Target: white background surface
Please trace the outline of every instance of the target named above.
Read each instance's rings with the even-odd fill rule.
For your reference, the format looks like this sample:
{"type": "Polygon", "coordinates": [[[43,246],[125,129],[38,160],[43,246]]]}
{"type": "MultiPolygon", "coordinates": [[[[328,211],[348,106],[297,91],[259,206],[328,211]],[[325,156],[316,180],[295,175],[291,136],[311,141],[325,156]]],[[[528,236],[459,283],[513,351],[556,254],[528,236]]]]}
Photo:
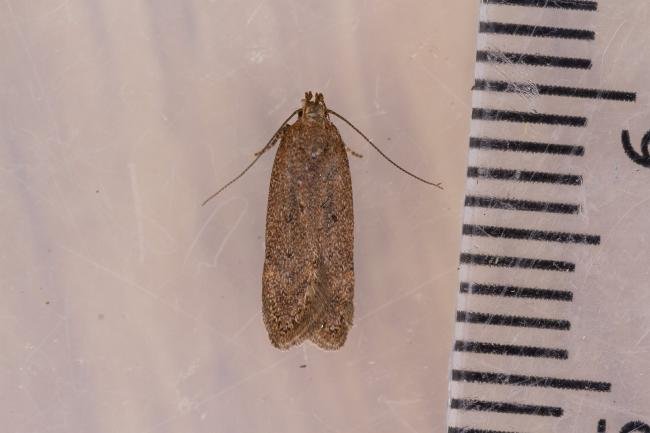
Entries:
{"type": "Polygon", "coordinates": [[[441,432],[445,429],[448,363],[458,282],[457,271],[476,28],[477,2],[211,1],[70,1],[54,2],[6,0],[0,3],[0,191],[3,252],[0,257],[0,424],[5,432],[441,432]],[[264,156],[246,176],[202,209],[199,203],[241,170],[300,101],[305,90],[323,90],[328,105],[351,120],[399,163],[424,177],[444,183],[444,192],[418,183],[393,168],[342,123],[337,123],[347,144],[365,157],[351,160],[355,206],[356,322],[343,349],[327,353],[309,344],[283,353],[270,346],[261,318],[261,282],[267,190],[274,151],[264,156]]]}

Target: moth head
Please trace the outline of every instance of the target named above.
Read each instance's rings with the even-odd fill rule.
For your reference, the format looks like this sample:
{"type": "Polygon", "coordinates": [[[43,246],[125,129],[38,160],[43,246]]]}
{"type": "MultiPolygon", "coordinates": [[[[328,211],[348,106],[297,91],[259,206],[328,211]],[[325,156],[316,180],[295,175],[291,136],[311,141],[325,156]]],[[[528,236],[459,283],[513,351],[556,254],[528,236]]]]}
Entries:
{"type": "Polygon", "coordinates": [[[327,117],[327,108],[325,104],[323,94],[321,93],[316,93],[314,97],[311,91],[305,93],[305,97],[303,101],[303,107],[300,113],[300,116],[308,120],[321,120],[327,117]]]}

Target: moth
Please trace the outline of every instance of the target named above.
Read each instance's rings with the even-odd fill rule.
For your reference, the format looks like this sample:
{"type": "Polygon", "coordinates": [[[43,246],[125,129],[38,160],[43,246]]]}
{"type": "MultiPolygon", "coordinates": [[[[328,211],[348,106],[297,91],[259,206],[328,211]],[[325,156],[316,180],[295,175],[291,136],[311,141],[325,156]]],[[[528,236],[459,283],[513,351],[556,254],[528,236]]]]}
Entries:
{"type": "Polygon", "coordinates": [[[333,115],[349,125],[394,166],[422,182],[442,189],[440,185],[423,179],[402,168],[387,156],[367,137],[344,117],[327,108],[322,93],[306,92],[302,107],[294,111],[242,172],[206,200],[203,205],[245,174],[265,152],[280,142],[273,165],[269,188],[265,238],[266,244],[262,283],[262,300],[263,318],[271,343],[279,349],[287,349],[308,339],[324,350],[334,350],[343,346],[353,322],[354,270],[353,256],[354,234],[353,199],[351,177],[347,152],[360,156],[347,148],[329,115],[333,115]],[[288,124],[295,115],[298,119],[292,124],[288,124]]]}

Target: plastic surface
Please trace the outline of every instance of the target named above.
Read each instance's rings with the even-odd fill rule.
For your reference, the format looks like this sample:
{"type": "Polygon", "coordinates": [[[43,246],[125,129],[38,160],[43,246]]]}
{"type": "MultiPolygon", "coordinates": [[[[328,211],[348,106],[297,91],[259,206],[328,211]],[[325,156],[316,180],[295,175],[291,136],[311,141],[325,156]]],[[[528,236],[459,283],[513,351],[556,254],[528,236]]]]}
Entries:
{"type": "Polygon", "coordinates": [[[458,250],[468,134],[477,9],[475,2],[156,1],[70,1],[55,3],[8,0],[0,5],[0,109],[2,240],[0,299],[0,408],[0,423],[4,432],[442,432],[445,428],[449,357],[457,288],[458,250]],[[347,144],[365,157],[351,159],[355,212],[356,322],[343,349],[326,353],[309,344],[284,352],[271,347],[261,320],[261,279],[267,190],[274,152],[265,155],[247,175],[202,209],[199,203],[244,168],[288,114],[297,107],[306,89],[323,91],[328,105],[351,120],[396,161],[421,176],[443,182],[444,192],[417,182],[393,168],[342,122],[336,122],[347,144]]]}
{"type": "Polygon", "coordinates": [[[487,30],[479,35],[477,51],[493,53],[493,60],[477,63],[476,79],[485,90],[474,91],[471,134],[476,141],[469,154],[467,197],[481,197],[487,205],[467,205],[463,220],[466,234],[460,247],[467,260],[461,267],[461,280],[467,284],[459,299],[459,319],[454,337],[461,348],[454,353],[450,427],[513,432],[611,432],[650,431],[650,397],[647,392],[650,313],[648,309],[648,194],[650,157],[641,140],[648,130],[648,3],[641,1],[620,2],[604,0],[596,2],[485,2],[480,11],[481,28],[501,29],[501,35],[487,30]],[[494,139],[505,140],[511,145],[507,151],[497,150],[485,144],[494,139]],[[524,54],[549,56],[546,61],[531,65],[524,54]],[[558,152],[553,145],[579,146],[581,152],[558,152]],[[629,149],[624,151],[622,131],[629,131],[629,149]],[[540,146],[534,151],[522,151],[521,142],[540,146]],[[502,34],[507,24],[514,24],[515,35],[502,34]],[[506,6],[498,3],[528,4],[536,7],[506,6]],[[489,116],[477,110],[501,110],[489,116]]]}

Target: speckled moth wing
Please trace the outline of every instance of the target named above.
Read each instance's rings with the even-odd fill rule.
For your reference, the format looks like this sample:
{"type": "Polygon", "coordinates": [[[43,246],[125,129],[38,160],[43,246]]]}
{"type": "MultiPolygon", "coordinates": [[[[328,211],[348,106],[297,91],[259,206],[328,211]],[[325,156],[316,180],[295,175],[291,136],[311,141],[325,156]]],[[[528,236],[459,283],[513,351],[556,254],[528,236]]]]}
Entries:
{"type": "Polygon", "coordinates": [[[267,212],[266,249],[262,286],[264,321],[272,343],[278,348],[287,348],[308,338],[323,349],[335,349],[343,345],[352,322],[354,281],[353,262],[353,215],[351,177],[345,146],[335,126],[325,117],[315,119],[301,116],[295,123],[284,128],[272,171],[267,212]]]}
{"type": "Polygon", "coordinates": [[[309,226],[300,215],[300,195],[297,182],[294,184],[297,162],[294,154],[295,150],[289,132],[291,125],[284,130],[274,161],[270,183],[267,208],[265,261],[262,277],[262,293],[263,319],[271,341],[274,346],[283,349],[302,342],[311,330],[314,296],[308,288],[313,287],[316,274],[312,266],[315,251],[309,248],[310,243],[309,226]]]}
{"type": "Polygon", "coordinates": [[[313,319],[316,323],[309,338],[321,348],[331,350],[340,348],[345,342],[349,328],[352,324],[353,310],[354,278],[353,250],[354,238],[353,200],[350,170],[345,146],[335,126],[328,121],[327,125],[329,141],[328,150],[329,155],[323,159],[320,168],[322,186],[319,190],[321,206],[317,216],[319,224],[321,263],[318,291],[322,293],[319,315],[313,319]]]}

